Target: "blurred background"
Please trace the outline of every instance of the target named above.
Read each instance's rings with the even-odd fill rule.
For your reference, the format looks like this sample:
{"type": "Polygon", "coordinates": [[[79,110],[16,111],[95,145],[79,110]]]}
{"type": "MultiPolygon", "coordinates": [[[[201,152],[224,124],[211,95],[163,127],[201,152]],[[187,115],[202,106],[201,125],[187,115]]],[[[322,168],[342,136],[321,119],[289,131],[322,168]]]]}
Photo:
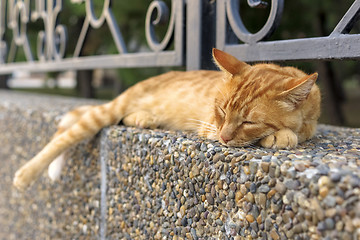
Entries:
{"type": "MultiPolygon", "coordinates": [[[[158,68],[116,69],[106,70],[100,69],[64,72],[36,73],[30,73],[19,70],[8,76],[7,80],[0,81],[0,88],[8,88],[20,91],[54,94],[79,97],[105,99],[112,99],[133,84],[147,78],[173,69],[181,70],[185,68],[158,68]]],[[[319,72],[319,84],[322,90],[323,100],[322,104],[323,108],[321,120],[322,123],[360,128],[360,62],[356,60],[344,60],[322,61],[300,61],[278,62],[278,64],[298,67],[308,73],[319,72]]],[[[279,27],[269,40],[277,40],[328,36],[352,4],[353,0],[332,1],[326,0],[298,0],[296,1],[285,1],[283,16],[279,27]]],[[[129,52],[147,51],[145,36],[145,17],[150,1],[146,0],[132,0],[130,1],[112,1],[112,9],[125,41],[129,52]]],[[[59,16],[59,22],[68,28],[67,57],[71,57],[74,51],[77,40],[86,14],[84,4],[75,4],[68,0],[64,0],[63,9],[59,16]]],[[[93,55],[118,54],[107,24],[98,29],[90,29],[86,37],[81,56],[93,55]]],[[[270,8],[260,9],[251,9],[245,0],[241,0],[239,10],[245,25],[250,32],[257,32],[264,25],[269,14],[270,8]]],[[[36,40],[38,32],[44,29],[44,23],[40,21],[28,23],[28,35],[32,48],[36,48],[36,40]]],[[[104,0],[94,0],[95,13],[100,16],[104,0]]],[[[16,61],[26,61],[24,53],[21,49],[16,55],[16,61]]],[[[167,26],[156,29],[160,40],[164,36],[167,26]]],[[[359,34],[360,27],[358,22],[350,33],[359,34]]],[[[9,30],[5,35],[5,39],[12,39],[9,30]]],[[[164,0],[170,8],[172,0],[164,0]]],[[[209,0],[209,4],[215,4],[215,0],[209,0]]]]}

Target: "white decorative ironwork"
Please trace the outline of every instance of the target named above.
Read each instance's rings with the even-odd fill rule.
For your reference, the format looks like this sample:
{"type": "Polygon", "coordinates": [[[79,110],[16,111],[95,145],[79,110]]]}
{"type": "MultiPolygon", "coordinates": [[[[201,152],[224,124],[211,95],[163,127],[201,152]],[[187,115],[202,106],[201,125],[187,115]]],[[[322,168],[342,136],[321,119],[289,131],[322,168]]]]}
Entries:
{"type": "MultiPolygon", "coordinates": [[[[239,39],[246,43],[253,44],[271,35],[277,26],[280,21],[282,15],[283,7],[283,0],[272,0],[271,8],[269,16],[264,26],[256,33],[250,33],[245,26],[242,21],[241,17],[239,13],[239,0],[226,0],[226,12],[228,19],[233,31],[239,39]]],[[[262,8],[267,6],[267,2],[251,0],[247,0],[250,7],[262,8]]]]}
{"type": "Polygon", "coordinates": [[[62,8],[62,0],[47,0],[47,3],[43,0],[36,0],[35,9],[31,15],[31,20],[34,21],[41,19],[43,20],[45,30],[38,33],[37,46],[37,56],[40,61],[59,60],[63,58],[65,54],[66,45],[67,37],[67,31],[65,26],[58,24],[57,26],[57,18],[62,8]]]}
{"type": "MultiPolygon", "coordinates": [[[[27,35],[27,25],[30,20],[30,1],[28,0],[20,1],[22,0],[10,0],[8,3],[8,27],[12,30],[13,36],[10,47],[8,61],[10,62],[14,60],[16,52],[18,47],[23,47],[23,48],[27,61],[33,61],[33,56],[30,47],[29,41],[27,35]]],[[[1,4],[5,6],[5,3],[1,4]]]]}
{"type": "Polygon", "coordinates": [[[211,48],[216,47],[226,51],[245,61],[264,61],[318,59],[360,58],[360,34],[349,34],[353,26],[360,18],[360,0],[355,0],[352,5],[330,35],[324,37],[269,41],[263,41],[270,36],[279,24],[283,9],[284,0],[247,0],[248,6],[256,8],[270,7],[270,12],[267,20],[263,27],[256,33],[251,33],[246,29],[239,11],[239,0],[218,0],[214,1],[200,0],[171,0],[171,8],[163,0],[155,0],[151,1],[146,13],[145,27],[146,39],[149,48],[148,52],[129,53],[121,31],[114,17],[111,0],[104,0],[99,18],[95,15],[94,0],[71,0],[71,4],[83,4],[86,15],[79,36],[70,36],[77,42],[73,56],[65,56],[65,52],[72,52],[67,49],[67,29],[59,20],[63,4],[62,0],[0,0],[0,74],[7,74],[19,69],[31,71],[52,71],[99,68],[174,66],[186,65],[187,69],[192,70],[204,67],[212,68],[211,62],[206,67],[206,59],[210,59],[211,48]],[[79,56],[83,47],[86,35],[90,28],[97,29],[104,25],[108,26],[118,52],[118,54],[94,56],[79,56]],[[44,24],[44,29],[37,34],[37,47],[31,47],[28,36],[29,23],[41,20],[44,24]],[[164,37],[158,41],[155,31],[156,27],[165,22],[167,27],[164,37]],[[22,49],[26,58],[25,62],[14,62],[17,49],[22,49]],[[234,34],[238,42],[233,42],[234,34]],[[231,41],[227,37],[232,36],[231,41]]]}
{"type": "Polygon", "coordinates": [[[114,16],[110,0],[104,0],[100,17],[96,17],[93,0],[71,0],[71,4],[84,4],[86,14],[73,56],[65,58],[66,46],[68,39],[66,27],[58,22],[58,18],[63,6],[63,0],[0,0],[0,73],[10,73],[15,70],[22,69],[30,71],[46,71],[93,68],[134,67],[157,66],[178,66],[183,65],[183,35],[184,0],[172,0],[170,21],[167,17],[169,10],[165,2],[160,0],[153,0],[148,8],[145,26],[146,30],[146,39],[152,52],[128,53],[121,31],[114,16]],[[119,54],[95,56],[79,56],[83,47],[86,35],[90,27],[97,29],[105,24],[108,26],[119,54]],[[28,24],[39,20],[43,21],[45,29],[38,33],[36,49],[31,49],[27,33],[28,24]],[[154,29],[157,24],[168,22],[168,29],[163,40],[159,43],[156,38],[154,29]],[[14,62],[18,48],[22,48],[25,54],[26,62],[14,62]],[[8,38],[11,34],[10,47],[5,40],[6,29],[10,29],[12,34],[7,33],[8,38]],[[171,51],[167,49],[174,41],[174,47],[171,51]],[[155,20],[151,19],[156,12],[155,20]],[[33,52],[37,53],[34,59],[33,52]]]}
{"type": "Polygon", "coordinates": [[[111,0],[105,0],[104,3],[102,12],[100,18],[95,17],[93,2],[92,0],[84,0],[86,3],[86,16],[77,44],[74,54],[75,57],[78,57],[83,46],[84,40],[90,25],[92,28],[100,28],[104,23],[106,21],[109,27],[116,46],[119,53],[128,53],[120,30],[110,7],[111,0]]]}
{"type": "MultiPolygon", "coordinates": [[[[164,23],[168,22],[169,18],[169,10],[165,3],[161,1],[153,1],[148,9],[146,16],[146,23],[145,28],[147,41],[151,49],[155,51],[161,51],[167,48],[171,42],[171,38],[172,38],[175,25],[175,11],[172,11],[168,29],[163,40],[159,43],[156,37],[154,26],[164,23]],[[156,9],[157,15],[155,20],[152,20],[152,15],[156,9]]],[[[173,0],[172,4],[177,10],[181,6],[176,6],[176,4],[182,4],[178,1],[173,0]]]]}

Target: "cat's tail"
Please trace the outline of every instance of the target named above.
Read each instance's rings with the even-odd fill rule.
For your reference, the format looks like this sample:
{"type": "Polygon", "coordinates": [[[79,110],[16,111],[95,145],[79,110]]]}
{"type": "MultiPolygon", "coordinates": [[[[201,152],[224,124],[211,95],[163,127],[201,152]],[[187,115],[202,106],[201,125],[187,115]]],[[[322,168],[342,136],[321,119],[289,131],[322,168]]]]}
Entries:
{"type": "Polygon", "coordinates": [[[13,182],[14,186],[21,190],[25,189],[40,176],[43,171],[48,167],[51,162],[67,149],[85,139],[93,136],[103,127],[118,123],[124,117],[126,105],[125,106],[123,99],[124,95],[120,95],[118,98],[106,104],[98,106],[93,106],[83,113],[79,119],[74,123],[70,122],[70,127],[65,130],[63,129],[58,131],[53,138],[39,153],[16,172],[13,182]]]}

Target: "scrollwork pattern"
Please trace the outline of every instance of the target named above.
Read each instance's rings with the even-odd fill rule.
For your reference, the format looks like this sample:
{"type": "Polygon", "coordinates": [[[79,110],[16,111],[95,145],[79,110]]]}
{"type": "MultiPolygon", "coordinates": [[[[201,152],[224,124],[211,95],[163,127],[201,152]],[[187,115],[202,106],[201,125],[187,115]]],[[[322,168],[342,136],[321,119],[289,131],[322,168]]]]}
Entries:
{"type": "MultiPolygon", "coordinates": [[[[279,22],[282,15],[283,7],[283,0],[271,0],[271,8],[269,16],[264,26],[256,33],[250,33],[244,25],[238,10],[239,10],[239,0],[226,0],[226,11],[229,22],[232,29],[237,37],[244,42],[249,44],[253,44],[270,36],[276,28],[279,22]]],[[[254,7],[266,7],[266,2],[257,0],[248,0],[249,6],[254,7]]]]}
{"type": "MultiPolygon", "coordinates": [[[[109,27],[116,46],[119,53],[127,53],[127,49],[125,44],[121,33],[111,9],[111,0],[105,0],[103,5],[103,9],[100,17],[98,19],[95,15],[94,6],[92,0],[81,0],[85,1],[86,11],[86,18],[84,22],[75,50],[74,55],[76,57],[80,56],[80,52],[83,46],[86,35],[90,26],[94,28],[100,28],[106,21],[109,27]]],[[[79,0],[71,0],[74,2],[79,3],[79,0]]]]}
{"type": "MultiPolygon", "coordinates": [[[[169,10],[165,2],[158,0],[154,0],[150,5],[147,11],[146,18],[145,29],[147,42],[150,48],[154,51],[161,51],[166,49],[169,47],[174,31],[175,21],[175,17],[176,11],[172,11],[167,31],[164,38],[161,42],[158,41],[155,32],[155,26],[162,23],[166,23],[169,19],[169,10]],[[151,20],[155,10],[157,14],[155,20],[151,20]]],[[[173,8],[178,9],[182,3],[177,0],[172,0],[172,4],[173,8]]]]}
{"type": "Polygon", "coordinates": [[[11,42],[9,54],[8,61],[13,61],[18,47],[23,47],[26,57],[28,61],[33,61],[33,57],[31,51],[29,41],[27,35],[27,25],[30,20],[30,1],[28,0],[20,1],[22,0],[10,0],[8,4],[8,27],[12,30],[13,34],[12,42],[11,42]]]}
{"type": "MultiPolygon", "coordinates": [[[[22,48],[27,62],[35,62],[34,57],[40,62],[45,63],[58,62],[63,61],[65,57],[68,38],[67,33],[67,28],[63,25],[59,23],[59,16],[61,13],[63,5],[63,0],[0,0],[0,64],[14,63],[18,48],[22,48]],[[36,45],[31,45],[28,38],[28,31],[29,23],[41,20],[45,28],[37,33],[36,45]],[[5,33],[8,39],[11,34],[11,41],[5,42],[5,33]],[[8,28],[11,33],[7,35],[8,28]]],[[[163,0],[152,0],[147,11],[145,25],[147,42],[151,50],[156,54],[169,48],[176,34],[177,43],[174,47],[176,54],[167,56],[177,64],[181,63],[182,55],[182,44],[180,43],[183,39],[182,34],[182,29],[184,5],[185,0],[171,0],[171,12],[163,0]],[[155,29],[158,25],[164,23],[168,24],[165,36],[160,42],[156,37],[155,29]]],[[[87,32],[91,28],[97,29],[105,24],[109,27],[112,37],[120,55],[127,53],[127,49],[123,39],[122,34],[114,16],[112,9],[112,0],[103,0],[102,9],[100,15],[95,14],[94,0],[70,0],[72,4],[84,4],[84,9],[86,13],[73,55],[74,59],[80,57],[87,32]]]]}
{"type": "Polygon", "coordinates": [[[110,0],[105,0],[103,5],[103,9],[100,18],[97,18],[95,15],[93,5],[93,0],[86,0],[86,13],[92,27],[97,28],[98,28],[103,25],[106,19],[106,15],[110,12],[110,0]]]}
{"type": "Polygon", "coordinates": [[[266,8],[268,5],[268,3],[264,1],[260,0],[247,0],[248,5],[253,8],[266,8]]]}
{"type": "Polygon", "coordinates": [[[39,19],[43,19],[45,30],[38,33],[37,44],[37,55],[40,61],[53,60],[59,60],[63,58],[65,54],[66,43],[67,39],[67,31],[65,26],[61,25],[57,25],[57,18],[62,8],[62,0],[47,0],[46,5],[44,0],[36,0],[36,9],[32,13],[32,20],[35,21],[39,19]]]}

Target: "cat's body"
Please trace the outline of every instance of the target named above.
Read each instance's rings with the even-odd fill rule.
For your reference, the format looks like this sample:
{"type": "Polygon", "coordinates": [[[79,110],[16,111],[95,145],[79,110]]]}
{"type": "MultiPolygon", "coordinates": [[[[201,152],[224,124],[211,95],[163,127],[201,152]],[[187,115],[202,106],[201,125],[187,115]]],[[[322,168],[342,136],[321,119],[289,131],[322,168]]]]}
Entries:
{"type": "Polygon", "coordinates": [[[271,64],[259,64],[252,66],[248,65],[221,51],[214,49],[213,55],[215,61],[222,71],[169,72],[149,79],[135,85],[109,103],[99,106],[84,106],[76,109],[65,116],[59,124],[58,131],[50,142],[42,151],[15,173],[14,184],[18,189],[24,189],[39,176],[46,167],[52,162],[49,169],[50,176],[54,178],[58,177],[64,161],[62,157],[57,158],[65,150],[86,138],[94,136],[101,128],[122,121],[125,125],[146,128],[160,128],[196,132],[200,135],[220,142],[229,146],[245,146],[259,142],[263,147],[272,148],[291,148],[313,136],[320,112],[320,93],[318,88],[315,84],[317,74],[308,75],[297,69],[290,67],[281,67],[271,64]]]}

